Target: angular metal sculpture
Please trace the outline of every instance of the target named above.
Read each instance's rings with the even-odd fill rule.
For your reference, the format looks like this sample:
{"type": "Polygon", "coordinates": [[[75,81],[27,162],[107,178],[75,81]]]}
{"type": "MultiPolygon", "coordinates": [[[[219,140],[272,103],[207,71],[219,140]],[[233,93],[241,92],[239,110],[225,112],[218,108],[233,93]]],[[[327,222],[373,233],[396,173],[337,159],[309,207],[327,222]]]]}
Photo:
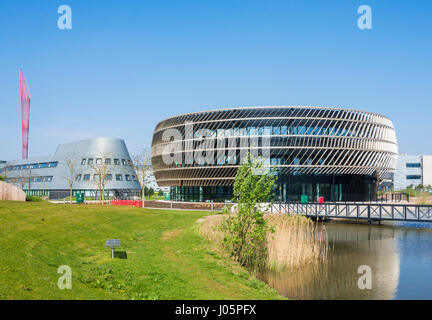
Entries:
{"type": "Polygon", "coordinates": [[[28,156],[28,151],[29,129],[29,122],[30,106],[30,102],[31,98],[26,79],[21,69],[19,70],[20,86],[20,91],[21,113],[22,137],[22,158],[27,160],[28,156]]]}

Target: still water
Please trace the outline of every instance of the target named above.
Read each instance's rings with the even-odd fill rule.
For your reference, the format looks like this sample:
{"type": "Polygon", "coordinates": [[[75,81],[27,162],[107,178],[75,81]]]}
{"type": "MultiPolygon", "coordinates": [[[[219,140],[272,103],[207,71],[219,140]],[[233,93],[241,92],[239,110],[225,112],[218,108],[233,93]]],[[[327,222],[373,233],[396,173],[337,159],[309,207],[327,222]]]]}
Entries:
{"type": "Polygon", "coordinates": [[[279,272],[266,271],[260,277],[281,294],[291,299],[432,299],[432,226],[427,224],[415,225],[400,224],[396,225],[374,225],[331,222],[324,224],[327,230],[330,248],[327,260],[318,264],[279,272]],[[372,271],[372,289],[359,289],[358,280],[363,275],[357,273],[360,265],[368,265],[372,271]]]}

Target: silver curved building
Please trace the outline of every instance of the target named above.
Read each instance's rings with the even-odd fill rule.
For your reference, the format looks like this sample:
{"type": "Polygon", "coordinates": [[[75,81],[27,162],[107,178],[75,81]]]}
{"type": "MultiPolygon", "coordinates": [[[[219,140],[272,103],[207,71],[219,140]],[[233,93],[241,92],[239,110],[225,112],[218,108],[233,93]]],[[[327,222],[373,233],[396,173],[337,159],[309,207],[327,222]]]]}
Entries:
{"type": "Polygon", "coordinates": [[[124,140],[111,138],[95,138],[76,142],[59,145],[54,155],[49,156],[9,161],[0,165],[0,175],[4,176],[6,181],[20,187],[29,195],[48,196],[52,199],[60,199],[69,196],[69,177],[72,171],[73,179],[73,188],[74,194],[78,191],[83,191],[87,197],[98,197],[102,190],[100,181],[105,180],[105,196],[127,197],[138,195],[141,189],[128,151],[124,140]],[[71,172],[69,164],[72,163],[74,168],[71,172]]]}
{"type": "Polygon", "coordinates": [[[388,179],[395,170],[397,155],[397,143],[395,131],[391,120],[379,114],[351,109],[299,106],[283,106],[279,107],[254,107],[225,109],[191,113],[172,117],[162,121],[155,127],[152,145],[152,164],[158,186],[171,186],[171,199],[189,201],[222,200],[232,197],[232,187],[237,170],[247,152],[263,158],[265,165],[276,169],[278,187],[275,191],[275,198],[282,201],[299,200],[302,195],[307,195],[310,201],[314,201],[321,197],[330,201],[373,200],[378,182],[388,179]]]}

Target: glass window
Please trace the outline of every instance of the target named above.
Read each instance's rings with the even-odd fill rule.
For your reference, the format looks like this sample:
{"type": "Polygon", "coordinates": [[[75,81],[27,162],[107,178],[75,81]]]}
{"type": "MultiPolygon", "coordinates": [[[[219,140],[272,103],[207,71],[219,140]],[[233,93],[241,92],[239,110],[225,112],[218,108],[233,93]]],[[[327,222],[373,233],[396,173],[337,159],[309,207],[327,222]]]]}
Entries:
{"type": "Polygon", "coordinates": [[[125,167],[127,164],[125,159],[122,159],[122,163],[125,167]]]}
{"type": "Polygon", "coordinates": [[[417,180],[421,179],[421,176],[419,175],[408,175],[407,174],[406,179],[411,180],[417,180]]]}
{"type": "Polygon", "coordinates": [[[93,163],[93,158],[89,158],[87,162],[88,165],[92,165],[93,163]]]}
{"type": "Polygon", "coordinates": [[[28,169],[29,169],[30,166],[27,164],[28,165],[23,165],[22,168],[23,170],[28,169]]]}
{"type": "Polygon", "coordinates": [[[120,160],[118,159],[114,159],[114,165],[120,165],[120,160]]]}
{"type": "Polygon", "coordinates": [[[128,160],[128,163],[131,167],[132,165],[132,161],[130,160],[128,160]]]}
{"type": "Polygon", "coordinates": [[[106,158],[105,161],[105,165],[111,165],[111,159],[110,158],[106,158]]]}
{"type": "Polygon", "coordinates": [[[52,167],[57,167],[58,163],[59,162],[50,162],[48,166],[51,168],[52,167]]]}
{"type": "Polygon", "coordinates": [[[123,179],[121,174],[116,174],[116,181],[122,181],[123,179]]]}
{"type": "Polygon", "coordinates": [[[125,175],[126,182],[127,181],[131,181],[130,176],[131,175],[125,175]]]}
{"type": "Polygon", "coordinates": [[[39,166],[39,168],[47,168],[48,167],[48,163],[40,163],[39,166]]]}
{"type": "Polygon", "coordinates": [[[133,181],[137,181],[137,179],[136,175],[132,175],[132,179],[133,181]]]}
{"type": "Polygon", "coordinates": [[[35,182],[42,182],[43,181],[43,177],[36,177],[32,179],[34,183],[35,182]]]}
{"type": "Polygon", "coordinates": [[[38,164],[36,162],[35,164],[31,164],[30,167],[31,169],[35,169],[38,168],[38,164]]]}
{"type": "Polygon", "coordinates": [[[420,168],[421,166],[421,164],[419,163],[406,163],[406,167],[409,168],[420,168]]]}
{"type": "Polygon", "coordinates": [[[89,181],[90,179],[90,174],[85,174],[83,178],[84,181],[89,181]]]}
{"type": "Polygon", "coordinates": [[[107,174],[106,176],[106,180],[109,181],[113,180],[112,179],[112,174],[107,174]]]}
{"type": "Polygon", "coordinates": [[[53,177],[51,176],[46,176],[48,177],[44,177],[44,181],[47,182],[51,182],[53,179],[53,177]]]}
{"type": "Polygon", "coordinates": [[[100,181],[101,176],[99,175],[101,174],[94,174],[93,180],[96,181],[100,181]]]}
{"type": "Polygon", "coordinates": [[[102,159],[101,158],[97,158],[96,160],[96,164],[99,165],[103,164],[102,163],[102,159]]]}
{"type": "Polygon", "coordinates": [[[81,181],[81,179],[82,175],[80,174],[79,173],[76,177],[76,181],[81,181]]]}
{"type": "Polygon", "coordinates": [[[86,159],[82,159],[81,165],[85,165],[86,163],[86,159]]]}

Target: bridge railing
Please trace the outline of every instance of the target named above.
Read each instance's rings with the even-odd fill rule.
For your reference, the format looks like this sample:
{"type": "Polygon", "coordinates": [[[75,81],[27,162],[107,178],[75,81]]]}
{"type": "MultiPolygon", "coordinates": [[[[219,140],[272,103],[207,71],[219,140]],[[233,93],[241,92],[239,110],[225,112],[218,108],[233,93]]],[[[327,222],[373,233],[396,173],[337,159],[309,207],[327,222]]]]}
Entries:
{"type": "Polygon", "coordinates": [[[410,221],[432,222],[432,205],[397,204],[367,203],[309,203],[291,202],[281,203],[274,203],[271,207],[271,213],[294,214],[302,215],[311,217],[328,218],[351,218],[356,219],[379,220],[410,221]]]}

